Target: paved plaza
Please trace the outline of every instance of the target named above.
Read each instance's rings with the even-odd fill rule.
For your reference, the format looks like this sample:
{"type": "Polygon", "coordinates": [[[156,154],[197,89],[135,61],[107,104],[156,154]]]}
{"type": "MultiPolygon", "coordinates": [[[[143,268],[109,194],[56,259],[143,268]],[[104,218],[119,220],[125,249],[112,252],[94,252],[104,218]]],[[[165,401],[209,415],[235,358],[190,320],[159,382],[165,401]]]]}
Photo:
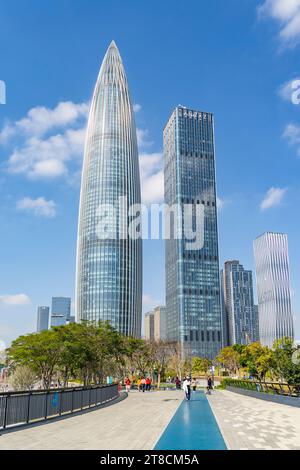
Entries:
{"type": "Polygon", "coordinates": [[[227,391],[220,390],[216,390],[208,398],[211,406],[228,449],[237,450],[254,450],[258,449],[275,450],[289,450],[300,449],[300,408],[279,404],[241,395],[227,391]]]}
{"type": "MultiPolygon", "coordinates": [[[[3,434],[0,437],[0,450],[9,449],[77,449],[81,450],[90,449],[100,450],[105,449],[147,450],[154,449],[158,442],[163,442],[161,438],[169,429],[174,433],[174,422],[180,418],[180,413],[184,412],[183,416],[188,416],[186,409],[180,410],[182,403],[183,391],[162,391],[146,393],[131,392],[127,398],[110,406],[74,416],[3,434]]],[[[208,398],[212,411],[228,449],[300,449],[300,409],[239,395],[228,391],[216,390],[208,398]]],[[[204,394],[200,401],[194,396],[195,403],[186,405],[199,406],[199,414],[191,416],[190,423],[185,423],[185,432],[193,431],[196,418],[205,421],[207,413],[207,403],[204,394]]],[[[204,434],[206,427],[204,421],[197,429],[204,434]]]]}

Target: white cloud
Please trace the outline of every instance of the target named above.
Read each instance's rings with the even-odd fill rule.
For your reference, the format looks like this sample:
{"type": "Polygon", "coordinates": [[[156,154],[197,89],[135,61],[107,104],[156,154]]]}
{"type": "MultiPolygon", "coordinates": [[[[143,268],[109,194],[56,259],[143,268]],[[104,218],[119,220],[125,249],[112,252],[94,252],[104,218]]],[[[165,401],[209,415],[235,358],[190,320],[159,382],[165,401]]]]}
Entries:
{"type": "Polygon", "coordinates": [[[26,136],[41,136],[54,129],[63,128],[72,125],[82,118],[87,119],[89,108],[89,103],[80,103],[78,104],[68,101],[58,103],[54,109],[50,109],[45,107],[39,106],[30,109],[25,117],[13,123],[6,124],[0,133],[0,143],[5,143],[13,136],[22,134],[26,136]]]}
{"type": "Polygon", "coordinates": [[[12,124],[6,124],[0,133],[0,144],[12,146],[11,152],[7,164],[7,170],[11,173],[22,174],[31,179],[51,179],[63,176],[73,177],[69,174],[68,162],[83,155],[87,116],[88,116],[89,104],[85,103],[76,104],[71,102],[61,102],[53,109],[42,107],[36,107],[31,109],[24,118],[12,124]]]}
{"type": "Polygon", "coordinates": [[[297,148],[297,153],[300,158],[300,125],[295,124],[293,123],[289,123],[286,127],[283,134],[283,138],[287,140],[290,145],[298,147],[297,148]]]}
{"type": "Polygon", "coordinates": [[[295,145],[300,144],[300,125],[295,124],[293,123],[289,123],[286,127],[283,134],[283,137],[287,139],[291,145],[295,145]]]}
{"type": "Polygon", "coordinates": [[[137,128],[137,138],[138,146],[140,149],[151,146],[153,145],[153,141],[149,141],[148,139],[149,131],[146,129],[137,128]]]}
{"type": "Polygon", "coordinates": [[[133,111],[136,113],[140,112],[142,108],[143,107],[139,104],[137,103],[133,105],[133,111]]]}
{"type": "Polygon", "coordinates": [[[156,152],[158,153],[141,153],[139,158],[140,164],[141,184],[142,202],[146,204],[157,203],[162,201],[164,197],[164,185],[163,162],[163,157],[162,153],[156,152]]]}
{"type": "Polygon", "coordinates": [[[284,188],[277,188],[271,187],[268,191],[266,195],[260,205],[261,212],[262,211],[264,211],[273,207],[280,205],[288,189],[284,188]]]}
{"type": "Polygon", "coordinates": [[[51,218],[55,217],[56,213],[56,205],[54,201],[50,200],[46,201],[44,197],[40,197],[36,199],[32,199],[28,197],[25,197],[17,202],[16,206],[18,210],[24,211],[32,213],[36,216],[46,217],[47,218],[51,218]]]}
{"type": "Polygon", "coordinates": [[[62,134],[53,135],[48,138],[42,139],[34,136],[25,141],[23,147],[14,150],[8,161],[8,171],[17,174],[24,174],[29,178],[33,179],[46,178],[53,178],[66,175],[68,171],[66,163],[75,157],[82,156],[84,150],[85,128],[79,129],[68,129],[62,134]]]}
{"type": "Polygon", "coordinates": [[[17,294],[13,295],[0,295],[0,304],[3,304],[9,306],[18,306],[31,304],[31,301],[29,297],[25,294],[17,294]]]}
{"type": "Polygon", "coordinates": [[[278,22],[280,30],[279,35],[281,42],[284,46],[295,47],[300,41],[300,0],[265,0],[258,8],[258,13],[260,17],[269,17],[278,22]]]}
{"type": "Polygon", "coordinates": [[[223,199],[219,197],[217,197],[217,208],[219,211],[223,209],[226,204],[226,203],[225,199],[223,199]]]}

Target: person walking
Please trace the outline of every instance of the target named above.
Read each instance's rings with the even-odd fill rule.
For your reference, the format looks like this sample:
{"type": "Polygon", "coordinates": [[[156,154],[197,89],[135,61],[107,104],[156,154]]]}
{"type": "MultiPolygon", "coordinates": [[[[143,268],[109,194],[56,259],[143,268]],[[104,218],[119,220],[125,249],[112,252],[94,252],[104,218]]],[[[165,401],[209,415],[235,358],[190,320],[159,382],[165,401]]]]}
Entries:
{"type": "Polygon", "coordinates": [[[150,391],[151,389],[151,381],[149,377],[147,377],[146,380],[146,391],[150,391]]]}
{"type": "Polygon", "coordinates": [[[185,393],[185,396],[188,402],[190,400],[191,386],[191,382],[189,378],[187,377],[186,377],[183,382],[183,389],[185,393]]]}
{"type": "Polygon", "coordinates": [[[141,384],[141,380],[139,377],[137,381],[137,387],[139,393],[140,391],[141,384]]]}
{"type": "Polygon", "coordinates": [[[209,375],[208,379],[207,384],[210,390],[213,388],[212,385],[212,379],[209,375]]]}
{"type": "Polygon", "coordinates": [[[144,377],[143,376],[141,380],[142,392],[145,392],[146,385],[146,381],[144,377]]]}
{"type": "Polygon", "coordinates": [[[131,386],[131,382],[129,378],[126,378],[125,381],[126,392],[129,393],[130,391],[131,386]]]}
{"type": "Polygon", "coordinates": [[[181,386],[181,382],[178,376],[177,376],[175,380],[176,389],[179,390],[180,390],[181,386]]]}

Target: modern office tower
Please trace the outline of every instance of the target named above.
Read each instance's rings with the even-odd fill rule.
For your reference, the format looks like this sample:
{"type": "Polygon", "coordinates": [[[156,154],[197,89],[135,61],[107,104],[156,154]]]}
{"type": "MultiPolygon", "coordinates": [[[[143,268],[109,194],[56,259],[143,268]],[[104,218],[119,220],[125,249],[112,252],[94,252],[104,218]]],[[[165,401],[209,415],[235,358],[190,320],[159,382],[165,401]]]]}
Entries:
{"type": "Polygon", "coordinates": [[[166,326],[166,308],[163,306],[158,306],[151,311],[145,314],[144,327],[144,331],[145,329],[144,335],[146,340],[157,341],[165,341],[167,337],[166,326]]]}
{"type": "Polygon", "coordinates": [[[51,326],[59,326],[64,325],[70,320],[71,312],[71,298],[67,297],[52,297],[51,320],[51,326]]]}
{"type": "Polygon", "coordinates": [[[254,339],[255,337],[254,341],[260,341],[259,330],[259,314],[258,305],[254,305],[254,325],[253,329],[254,339]]]}
{"type": "Polygon", "coordinates": [[[224,284],[223,280],[224,278],[224,272],[222,269],[220,272],[220,276],[221,298],[221,330],[222,346],[223,348],[229,346],[229,330],[228,319],[226,311],[225,299],[224,284]]]}
{"type": "Polygon", "coordinates": [[[145,339],[149,341],[153,341],[154,339],[154,315],[153,311],[152,311],[145,313],[144,324],[144,335],[145,339]]]}
{"type": "Polygon", "coordinates": [[[153,310],[154,320],[154,339],[155,341],[166,340],[166,308],[163,306],[158,306],[153,310]]]}
{"type": "Polygon", "coordinates": [[[236,260],[225,262],[223,274],[223,286],[225,309],[228,328],[228,335],[229,345],[240,344],[245,345],[257,341],[256,320],[256,314],[254,306],[253,285],[253,280],[252,271],[246,269],[236,260]]]}
{"type": "Polygon", "coordinates": [[[256,275],[258,295],[259,323],[259,333],[261,344],[272,347],[275,340],[285,337],[294,338],[294,330],[291,306],[290,281],[288,246],[288,239],[286,234],[278,233],[266,232],[254,241],[254,251],[256,266],[256,275]]]}
{"type": "Polygon", "coordinates": [[[40,331],[48,330],[49,326],[49,307],[45,306],[39,306],[37,312],[37,332],[42,332],[40,331]]]}
{"type": "Polygon", "coordinates": [[[132,218],[128,210],[141,202],[139,167],[136,129],[134,115],[124,68],[116,44],[112,41],[103,61],[97,81],[92,101],[87,130],[81,188],[77,251],[76,300],[76,313],[78,321],[110,321],[111,325],[124,335],[140,337],[141,333],[142,305],[142,241],[129,236],[128,229],[132,218]]]}
{"type": "Polygon", "coordinates": [[[71,298],[67,297],[52,297],[52,306],[51,313],[54,314],[61,314],[65,316],[67,320],[70,318],[71,312],[71,298]]]}
{"type": "MultiPolygon", "coordinates": [[[[202,232],[204,239],[204,245],[198,249],[190,249],[184,238],[173,236],[166,240],[166,296],[167,336],[169,341],[178,341],[182,346],[183,353],[187,356],[197,356],[213,358],[217,355],[221,347],[221,314],[218,243],[216,193],[214,138],[213,114],[209,113],[196,111],[178,106],[172,114],[164,130],[164,152],[165,168],[164,172],[165,186],[165,201],[168,206],[179,205],[183,209],[185,205],[194,205],[194,216],[196,210],[196,206],[204,211],[204,224],[197,229],[202,232]]],[[[175,221],[172,228],[184,226],[182,216],[175,221]]]]}

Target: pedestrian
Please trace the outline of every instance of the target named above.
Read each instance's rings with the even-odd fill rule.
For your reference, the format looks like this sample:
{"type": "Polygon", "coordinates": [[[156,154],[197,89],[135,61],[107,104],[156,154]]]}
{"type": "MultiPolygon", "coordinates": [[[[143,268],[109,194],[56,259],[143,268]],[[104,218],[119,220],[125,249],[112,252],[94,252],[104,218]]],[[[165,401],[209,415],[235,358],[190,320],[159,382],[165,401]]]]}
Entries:
{"type": "Polygon", "coordinates": [[[144,377],[143,376],[141,380],[142,392],[145,392],[146,386],[146,381],[144,377]]]}
{"type": "Polygon", "coordinates": [[[212,379],[209,375],[207,382],[207,385],[210,391],[213,387],[212,386],[212,379]]]}
{"type": "Polygon", "coordinates": [[[141,384],[141,380],[142,379],[138,378],[137,383],[138,392],[140,392],[141,384]]]}
{"type": "Polygon", "coordinates": [[[149,377],[147,377],[146,380],[146,390],[149,391],[151,390],[151,381],[149,377]]]}
{"type": "Polygon", "coordinates": [[[191,381],[189,377],[186,377],[183,382],[183,389],[185,393],[185,396],[188,401],[190,400],[191,386],[191,381]]]}
{"type": "Polygon", "coordinates": [[[125,381],[126,392],[129,393],[130,391],[131,386],[131,382],[129,378],[126,378],[125,381]]]}
{"type": "Polygon", "coordinates": [[[195,379],[192,379],[191,384],[193,391],[194,392],[196,392],[197,384],[195,379]]]}
{"type": "Polygon", "coordinates": [[[176,389],[179,390],[181,387],[181,382],[178,376],[177,376],[175,380],[176,389]]]}

